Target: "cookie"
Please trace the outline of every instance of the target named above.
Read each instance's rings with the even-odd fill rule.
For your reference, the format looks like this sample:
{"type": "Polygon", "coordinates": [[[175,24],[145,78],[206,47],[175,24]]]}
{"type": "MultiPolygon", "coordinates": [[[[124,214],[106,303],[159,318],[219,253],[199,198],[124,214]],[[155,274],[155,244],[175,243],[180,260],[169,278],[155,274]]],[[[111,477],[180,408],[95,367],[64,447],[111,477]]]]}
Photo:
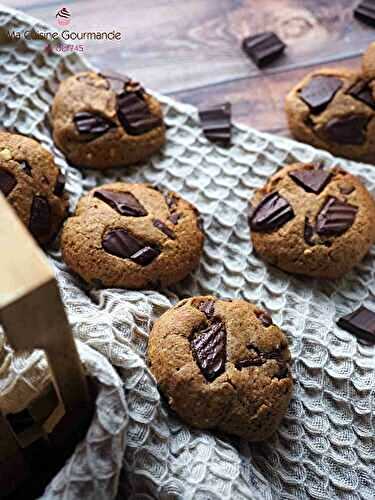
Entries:
{"type": "Polygon", "coordinates": [[[115,75],[106,76],[92,72],[83,72],[70,77],[62,82],[55,96],[51,111],[51,121],[55,144],[63,151],[69,162],[76,166],[93,168],[102,170],[114,167],[126,166],[145,161],[165,144],[165,131],[161,107],[158,101],[144,90],[139,84],[127,78],[115,75]]]}
{"type": "Polygon", "coordinates": [[[197,209],[174,192],[163,193],[148,185],[142,184],[128,184],[119,182],[102,186],[91,191],[80,200],[74,217],[69,218],[64,227],[62,235],[62,255],[69,267],[89,283],[112,287],[122,287],[132,289],[165,287],[183,279],[198,265],[203,245],[203,235],[197,209]]]}
{"type": "Polygon", "coordinates": [[[171,408],[188,424],[203,429],[214,429],[255,441],[264,440],[276,430],[287,409],[291,396],[293,384],[289,366],[290,356],[286,338],[282,331],[275,325],[267,312],[243,300],[224,301],[211,296],[201,296],[183,300],[160,317],[154,325],[149,338],[148,353],[149,366],[171,408]]]}
{"type": "Polygon", "coordinates": [[[371,87],[361,73],[352,72],[344,69],[326,69],[315,70],[308,75],[291,90],[286,99],[286,111],[289,128],[293,136],[299,140],[328,151],[335,155],[366,162],[375,163],[375,102],[371,87]]]}
{"type": "Polygon", "coordinates": [[[65,180],[64,176],[54,162],[53,156],[36,141],[20,135],[0,131],[0,190],[14,208],[21,220],[40,244],[46,244],[57,234],[67,213],[68,205],[68,200],[64,190],[65,180]]]}
{"type": "Polygon", "coordinates": [[[252,240],[256,252],[268,262],[288,272],[306,275],[313,277],[334,279],[342,276],[360,262],[375,241],[375,201],[358,178],[337,167],[330,170],[323,168],[321,164],[306,164],[296,163],[282,169],[270,178],[264,187],[257,191],[251,203],[249,219],[252,240]]]}

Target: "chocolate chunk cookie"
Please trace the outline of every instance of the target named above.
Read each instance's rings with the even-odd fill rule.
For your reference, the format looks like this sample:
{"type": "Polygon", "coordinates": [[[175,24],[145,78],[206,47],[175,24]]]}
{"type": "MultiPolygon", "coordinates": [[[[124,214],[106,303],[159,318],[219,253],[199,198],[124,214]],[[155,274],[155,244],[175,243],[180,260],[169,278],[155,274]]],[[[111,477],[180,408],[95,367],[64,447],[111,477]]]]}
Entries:
{"type": "Polygon", "coordinates": [[[265,260],[288,272],[323,278],[339,278],[360,262],[375,241],[375,204],[374,200],[358,178],[338,167],[328,170],[317,164],[301,164],[297,163],[284,168],[270,178],[264,187],[258,191],[251,203],[249,221],[254,248],[265,260]]]}
{"type": "Polygon", "coordinates": [[[128,184],[119,182],[102,186],[93,190],[80,200],[74,217],[69,218],[64,227],[62,237],[62,251],[65,262],[86,281],[94,284],[99,283],[104,286],[136,289],[167,286],[183,279],[198,265],[203,245],[203,234],[200,226],[199,215],[195,207],[173,192],[162,193],[150,186],[142,184],[128,184]]]}
{"type": "Polygon", "coordinates": [[[165,131],[160,103],[137,83],[125,77],[116,75],[103,75],[92,72],[83,72],[68,78],[61,84],[55,96],[52,107],[51,118],[53,129],[53,137],[56,144],[64,153],[69,161],[79,167],[89,167],[102,170],[114,167],[131,165],[144,161],[161,148],[165,141],[165,131]]]}
{"type": "Polygon", "coordinates": [[[67,196],[64,192],[65,178],[54,162],[53,156],[36,141],[20,135],[0,131],[0,190],[15,210],[22,221],[40,244],[46,244],[56,235],[63,221],[67,214],[68,202],[67,196]]]}
{"type": "Polygon", "coordinates": [[[292,135],[299,140],[329,151],[333,154],[357,160],[374,163],[375,153],[375,102],[371,87],[361,74],[342,69],[321,69],[311,73],[293,88],[286,98],[286,110],[288,122],[292,135]]]}
{"type": "Polygon", "coordinates": [[[155,324],[150,335],[148,351],[149,365],[171,407],[187,424],[204,429],[216,429],[254,441],[266,439],[274,432],[284,415],[291,397],[293,383],[289,367],[290,357],[286,338],[282,331],[275,325],[267,312],[243,300],[224,301],[211,296],[201,296],[183,300],[164,314],[155,324]]]}

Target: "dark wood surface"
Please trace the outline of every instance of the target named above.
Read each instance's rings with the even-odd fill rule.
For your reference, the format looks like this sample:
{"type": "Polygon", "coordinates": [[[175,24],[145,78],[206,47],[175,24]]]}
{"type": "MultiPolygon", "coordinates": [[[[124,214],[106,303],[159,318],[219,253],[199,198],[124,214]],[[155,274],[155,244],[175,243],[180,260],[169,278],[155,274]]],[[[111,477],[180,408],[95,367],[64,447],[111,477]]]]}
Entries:
{"type": "Polygon", "coordinates": [[[198,105],[218,103],[227,100],[232,102],[234,119],[264,131],[271,131],[287,135],[283,106],[285,94],[306,72],[322,65],[359,67],[361,53],[375,37],[375,30],[354,19],[352,12],[359,0],[100,0],[66,0],[63,4],[59,1],[27,0],[7,0],[7,5],[21,10],[50,24],[55,24],[55,13],[64,5],[73,14],[70,29],[77,31],[117,30],[122,32],[122,41],[84,42],[84,54],[94,65],[103,70],[108,69],[129,74],[154,90],[173,96],[180,100],[198,105]],[[241,50],[242,37],[266,30],[275,31],[287,44],[286,54],[266,70],[260,71],[241,50]]]}

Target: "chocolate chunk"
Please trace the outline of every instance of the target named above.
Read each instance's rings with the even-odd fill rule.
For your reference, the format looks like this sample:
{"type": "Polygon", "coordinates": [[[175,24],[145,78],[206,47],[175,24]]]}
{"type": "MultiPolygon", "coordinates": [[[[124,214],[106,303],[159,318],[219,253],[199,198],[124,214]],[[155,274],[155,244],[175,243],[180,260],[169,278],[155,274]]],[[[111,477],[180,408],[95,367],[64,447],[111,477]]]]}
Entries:
{"type": "Polygon", "coordinates": [[[49,233],[51,226],[51,213],[49,204],[46,198],[39,196],[34,196],[31,208],[30,218],[29,223],[29,227],[30,231],[36,238],[47,235],[49,233]]]}
{"type": "Polygon", "coordinates": [[[372,92],[368,85],[366,81],[361,80],[355,84],[348,92],[352,97],[361,101],[375,110],[375,102],[372,95],[372,92]]]}
{"type": "Polygon", "coordinates": [[[312,113],[315,114],[321,113],[327,106],[333,98],[338,90],[342,87],[342,81],[336,77],[330,76],[325,76],[321,75],[312,77],[305,87],[302,88],[299,93],[299,97],[308,105],[312,113]]]}
{"type": "Polygon", "coordinates": [[[174,232],[162,221],[158,219],[154,219],[153,221],[153,225],[158,229],[164,233],[167,237],[174,240],[176,237],[174,232]]]}
{"type": "Polygon", "coordinates": [[[253,358],[249,358],[241,360],[239,360],[235,363],[235,367],[239,370],[243,368],[245,368],[253,366],[260,366],[266,362],[266,359],[261,357],[255,357],[253,358]]]}
{"type": "Polygon", "coordinates": [[[207,381],[211,382],[224,372],[226,360],[226,332],[224,324],[219,320],[209,325],[208,327],[197,334],[191,341],[191,346],[194,357],[202,373],[207,381]]]}
{"type": "Polygon", "coordinates": [[[366,127],[368,122],[368,118],[360,115],[351,115],[344,117],[331,119],[326,125],[324,129],[328,140],[341,144],[348,144],[359,145],[365,142],[366,127]]]}
{"type": "Polygon", "coordinates": [[[176,208],[178,199],[172,192],[168,192],[167,194],[166,192],[165,199],[166,203],[170,210],[174,210],[176,208]]]}
{"type": "Polygon", "coordinates": [[[273,32],[265,32],[247,37],[242,41],[242,48],[244,51],[258,67],[262,67],[272,62],[282,54],[286,46],[284,42],[273,32]]]}
{"type": "Polygon", "coordinates": [[[127,91],[120,94],[117,98],[117,115],[121,124],[127,133],[131,135],[140,135],[148,132],[162,125],[162,121],[159,117],[155,117],[150,111],[145,101],[134,92],[127,92],[127,91]]]}
{"type": "Polygon", "coordinates": [[[288,201],[276,192],[274,192],[267,195],[258,205],[254,210],[249,222],[252,230],[262,232],[271,231],[280,227],[294,217],[294,212],[288,201]]]}
{"type": "Polygon", "coordinates": [[[90,134],[96,137],[102,135],[107,132],[111,128],[115,127],[114,123],[104,117],[100,115],[88,112],[79,112],[74,116],[73,120],[77,130],[81,134],[90,134]]]}
{"type": "Polygon", "coordinates": [[[345,195],[349,195],[350,194],[355,190],[354,186],[348,184],[344,184],[339,186],[340,192],[345,195]]]}
{"type": "Polygon", "coordinates": [[[151,263],[161,252],[157,249],[146,245],[123,229],[114,229],[107,233],[102,240],[102,245],[105,251],[120,258],[128,258],[140,265],[145,266],[151,263]]]}
{"type": "Polygon", "coordinates": [[[324,189],[329,182],[331,177],[331,173],[323,170],[317,170],[297,170],[289,172],[289,176],[299,185],[306,191],[318,194],[324,189]]]}
{"type": "Polygon", "coordinates": [[[30,164],[25,160],[19,162],[20,164],[21,169],[25,172],[24,173],[28,175],[28,176],[32,176],[32,170],[30,164]]]}
{"type": "Polygon", "coordinates": [[[65,176],[60,170],[59,173],[57,177],[55,186],[54,190],[54,194],[57,196],[62,196],[65,186],[65,176]]]}
{"type": "Polygon", "coordinates": [[[224,103],[224,104],[199,110],[199,116],[204,135],[210,141],[226,146],[230,144],[231,138],[231,103],[224,103]]]}
{"type": "Polygon", "coordinates": [[[337,235],[341,234],[351,227],[355,219],[356,215],[358,209],[344,201],[341,201],[334,197],[329,197],[318,215],[316,225],[316,232],[320,235],[337,235]]]}
{"type": "Polygon", "coordinates": [[[358,337],[369,341],[375,344],[375,312],[370,310],[363,306],[361,306],[356,310],[352,313],[345,316],[339,319],[337,323],[341,328],[348,331],[358,337]]]}
{"type": "Polygon", "coordinates": [[[262,322],[263,326],[268,327],[272,325],[273,323],[271,316],[265,312],[261,312],[263,313],[259,316],[260,321],[262,322]]]}
{"type": "Polygon", "coordinates": [[[142,266],[145,266],[151,263],[160,253],[160,251],[156,249],[149,246],[144,246],[146,247],[142,248],[137,252],[130,257],[132,261],[142,266]]]}
{"type": "Polygon", "coordinates": [[[287,363],[283,360],[278,360],[278,371],[275,375],[276,378],[281,379],[282,379],[288,376],[289,372],[289,368],[287,363]]]}
{"type": "Polygon", "coordinates": [[[305,217],[304,232],[304,239],[307,244],[311,246],[315,245],[314,244],[313,238],[314,234],[314,228],[307,217],[305,217]]]}
{"type": "Polygon", "coordinates": [[[148,213],[145,209],[135,197],[134,195],[129,192],[116,192],[103,189],[95,191],[94,196],[109,205],[121,215],[135,217],[142,217],[147,215],[148,213]]]}
{"type": "Polygon", "coordinates": [[[173,212],[169,217],[169,220],[175,225],[177,225],[179,220],[181,216],[181,214],[177,212],[173,212]]]}
{"type": "Polygon", "coordinates": [[[361,21],[375,28],[375,4],[373,0],[362,0],[357,6],[354,10],[354,16],[361,21]]]}
{"type": "Polygon", "coordinates": [[[4,170],[0,170],[0,191],[5,195],[3,196],[8,196],[13,189],[16,185],[17,181],[15,177],[12,173],[9,172],[4,170]]]}
{"type": "Polygon", "coordinates": [[[123,92],[125,88],[125,84],[130,80],[127,76],[114,72],[110,71],[112,72],[106,72],[105,74],[101,73],[99,75],[106,79],[108,82],[108,88],[111,88],[114,92],[119,93],[123,92]]]}
{"type": "Polygon", "coordinates": [[[206,317],[210,319],[213,316],[214,312],[215,302],[211,300],[212,301],[205,301],[200,303],[198,309],[203,312],[206,316],[206,317]]]}

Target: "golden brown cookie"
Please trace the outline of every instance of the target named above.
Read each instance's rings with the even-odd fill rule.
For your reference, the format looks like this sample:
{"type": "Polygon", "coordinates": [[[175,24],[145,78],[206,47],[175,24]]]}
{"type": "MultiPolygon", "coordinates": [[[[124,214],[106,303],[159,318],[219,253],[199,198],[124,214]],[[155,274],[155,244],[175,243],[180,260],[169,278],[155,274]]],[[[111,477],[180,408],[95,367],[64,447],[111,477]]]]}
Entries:
{"type": "Polygon", "coordinates": [[[110,168],[131,165],[144,161],[161,148],[165,142],[165,131],[161,107],[158,101],[144,90],[139,84],[125,77],[115,75],[106,76],[92,72],[83,72],[70,77],[62,82],[54,98],[51,114],[54,141],[72,164],[81,167],[89,167],[102,170],[110,168]]]}
{"type": "Polygon", "coordinates": [[[269,314],[254,305],[242,300],[224,301],[211,296],[201,296],[183,300],[164,314],[154,325],[149,339],[148,354],[149,364],[162,392],[173,410],[185,421],[192,426],[204,429],[214,429],[237,435],[252,441],[259,441],[267,438],[275,431],[286,411],[291,397],[293,383],[289,367],[290,355],[285,334],[273,323],[269,314]]]}
{"type": "Polygon", "coordinates": [[[293,136],[299,140],[329,151],[336,155],[371,163],[375,163],[375,102],[369,82],[365,80],[362,74],[344,69],[334,69],[324,68],[310,73],[290,91],[286,98],[286,111],[289,127],[293,136]]]}
{"type": "Polygon", "coordinates": [[[22,221],[40,244],[46,244],[57,234],[63,221],[67,214],[68,202],[67,196],[64,191],[65,178],[54,162],[53,156],[36,141],[20,135],[0,131],[0,189],[9,202],[13,207],[22,221]]]}
{"type": "Polygon", "coordinates": [[[145,184],[128,184],[119,182],[102,186],[93,190],[80,200],[74,217],[69,218],[64,227],[62,235],[62,250],[63,258],[70,268],[88,282],[110,287],[121,287],[133,289],[168,286],[183,279],[198,265],[203,245],[203,235],[197,209],[174,192],[161,193],[157,189],[145,184]]]}
{"type": "Polygon", "coordinates": [[[360,262],[375,241],[375,201],[358,178],[337,167],[331,170],[325,169],[320,164],[301,164],[297,163],[283,168],[268,180],[265,186],[257,191],[251,203],[249,221],[254,248],[260,256],[270,263],[288,272],[323,278],[339,278],[360,262]]]}

